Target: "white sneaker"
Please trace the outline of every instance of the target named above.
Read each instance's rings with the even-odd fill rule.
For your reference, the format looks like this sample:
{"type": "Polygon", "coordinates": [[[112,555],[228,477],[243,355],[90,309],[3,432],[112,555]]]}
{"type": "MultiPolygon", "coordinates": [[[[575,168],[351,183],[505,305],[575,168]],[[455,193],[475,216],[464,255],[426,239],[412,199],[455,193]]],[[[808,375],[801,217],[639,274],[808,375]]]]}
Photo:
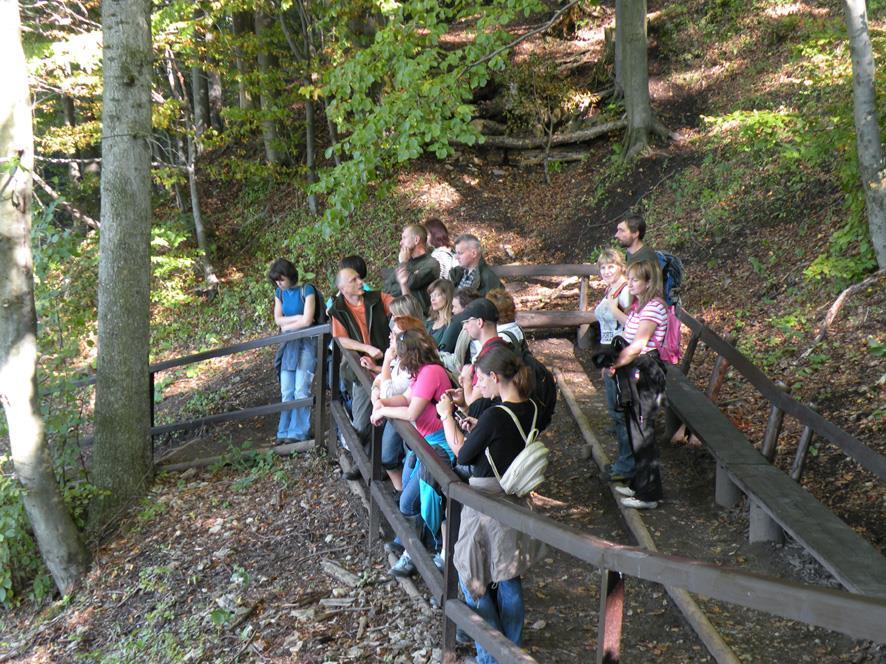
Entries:
{"type": "Polygon", "coordinates": [[[658,501],[645,501],[632,497],[628,497],[621,500],[621,504],[625,507],[637,509],[654,509],[658,507],[658,501]]]}
{"type": "Polygon", "coordinates": [[[623,496],[630,497],[635,497],[635,491],[628,486],[624,485],[615,485],[615,491],[623,496]]]}

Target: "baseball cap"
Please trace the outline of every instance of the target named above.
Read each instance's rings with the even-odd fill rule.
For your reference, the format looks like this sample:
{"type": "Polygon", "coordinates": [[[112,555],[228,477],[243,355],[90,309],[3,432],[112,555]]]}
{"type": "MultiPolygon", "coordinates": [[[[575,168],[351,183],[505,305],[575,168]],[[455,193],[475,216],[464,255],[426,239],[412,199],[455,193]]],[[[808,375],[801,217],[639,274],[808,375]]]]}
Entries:
{"type": "Polygon", "coordinates": [[[469,303],[463,310],[463,316],[465,320],[472,318],[481,319],[485,321],[497,322],[499,319],[499,313],[496,307],[492,302],[485,298],[479,298],[469,303]]]}

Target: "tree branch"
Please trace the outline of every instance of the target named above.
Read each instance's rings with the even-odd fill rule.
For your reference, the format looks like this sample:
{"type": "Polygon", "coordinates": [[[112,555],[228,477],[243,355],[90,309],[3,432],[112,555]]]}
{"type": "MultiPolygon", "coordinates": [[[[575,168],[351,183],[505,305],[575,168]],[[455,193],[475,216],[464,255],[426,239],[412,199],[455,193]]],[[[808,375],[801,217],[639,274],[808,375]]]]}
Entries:
{"type": "Polygon", "coordinates": [[[843,290],[834,302],[829,309],[821,326],[813,342],[813,346],[804,353],[801,357],[806,357],[818,343],[825,339],[829,331],[829,327],[834,321],[838,315],[846,301],[850,296],[866,288],[886,276],[886,267],[875,273],[864,280],[843,290]]]}
{"type": "Polygon", "coordinates": [[[46,182],[34,171],[32,175],[34,182],[44,190],[51,198],[57,202],[58,206],[68,211],[74,219],[83,223],[87,226],[95,230],[100,230],[100,223],[83,213],[66,201],[46,182]]]}
{"type": "MultiPolygon", "coordinates": [[[[603,135],[626,128],[626,120],[617,120],[574,132],[553,134],[550,138],[549,146],[553,146],[588,141],[603,135]]],[[[548,144],[548,139],[544,137],[533,137],[521,138],[506,136],[492,136],[484,135],[484,146],[512,149],[522,149],[541,148],[548,144]]]]}
{"type": "Polygon", "coordinates": [[[558,10],[547,23],[537,27],[522,35],[508,44],[497,49],[476,61],[467,65],[459,74],[458,78],[460,78],[471,69],[479,65],[492,59],[503,52],[511,49],[523,41],[554,26],[562,15],[574,6],[578,4],[580,0],[573,0],[566,5],[558,10]]]}

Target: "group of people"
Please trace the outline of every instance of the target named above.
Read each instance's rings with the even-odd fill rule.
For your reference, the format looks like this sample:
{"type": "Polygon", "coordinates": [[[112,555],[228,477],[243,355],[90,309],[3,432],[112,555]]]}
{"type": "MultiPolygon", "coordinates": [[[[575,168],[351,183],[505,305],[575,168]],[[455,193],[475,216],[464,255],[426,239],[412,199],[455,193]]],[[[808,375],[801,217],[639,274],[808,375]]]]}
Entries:
{"type": "MultiPolygon", "coordinates": [[[[439,488],[393,424],[398,420],[411,423],[443,463],[449,464],[477,490],[519,501],[502,490],[499,480],[526,446],[526,433],[539,427],[540,404],[533,397],[534,375],[516,348],[525,336],[515,321],[515,302],[485,261],[478,237],[460,234],[451,248],[445,224],[432,218],[423,225],[411,224],[402,230],[397,266],[386,277],[381,291],[366,286],[366,263],[358,255],[342,258],[336,278],[337,294],[326,303],[318,303],[316,289],[299,283],[297,271],[290,261],[277,259],[268,274],[275,287],[274,318],[282,333],[312,325],[317,306],[325,306],[332,324],[332,334],[343,348],[359,353],[361,369],[374,378],[369,391],[346,362],[341,367],[342,387],[349,393],[351,420],[361,442],[368,445],[374,425],[383,427],[381,462],[399,499],[400,510],[433,555],[435,564],[443,570],[444,504],[439,488]]],[[[662,296],[662,277],[655,254],[641,243],[646,229],[642,219],[630,217],[620,223],[615,237],[627,252],[627,259],[616,249],[603,250],[598,262],[607,289],[595,312],[600,324],[600,356],[608,402],[618,440],[619,458],[606,472],[606,478],[619,482],[624,504],[636,508],[656,507],[662,495],[652,428],[655,411],[637,398],[638,367],[655,363],[667,321],[662,296]]],[[[515,643],[521,644],[524,612],[521,575],[542,553],[538,542],[475,511],[464,508],[453,561],[467,603],[515,643]]],[[[317,361],[314,343],[301,339],[285,343],[277,356],[283,401],[307,397],[317,361]]],[[[281,413],[278,438],[301,440],[309,435],[309,408],[297,408],[281,413]]],[[[389,573],[403,577],[415,573],[415,565],[398,538],[385,546],[400,557],[389,573]]],[[[477,644],[478,662],[495,661],[477,644]]],[[[348,479],[360,476],[355,465],[348,479]]]]}

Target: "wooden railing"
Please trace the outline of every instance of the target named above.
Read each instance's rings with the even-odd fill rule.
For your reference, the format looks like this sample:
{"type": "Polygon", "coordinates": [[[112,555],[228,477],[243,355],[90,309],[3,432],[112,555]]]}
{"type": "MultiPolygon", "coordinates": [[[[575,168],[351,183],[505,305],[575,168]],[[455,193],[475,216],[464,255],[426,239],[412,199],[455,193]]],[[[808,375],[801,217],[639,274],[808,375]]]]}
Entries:
{"type": "MultiPolygon", "coordinates": [[[[420,541],[400,513],[388,486],[381,464],[381,427],[374,427],[368,456],[364,451],[341,402],[337,389],[333,389],[331,400],[332,425],[328,436],[328,450],[333,458],[338,452],[338,437],[340,432],[368,485],[370,500],[367,538],[370,558],[382,519],[401,539],[429,590],[444,609],[442,632],[444,662],[456,663],[455,626],[460,626],[501,662],[531,662],[535,660],[486,623],[458,599],[457,575],[452,563],[462,507],[466,505],[595,567],[601,571],[601,593],[598,617],[597,662],[618,660],[625,575],[704,595],[708,597],[844,633],[855,638],[886,642],[886,601],[825,588],[804,585],[740,571],[721,568],[704,562],[661,554],[604,540],[561,524],[509,502],[473,490],[433,453],[432,449],[410,424],[393,420],[394,426],[436,481],[446,501],[445,573],[440,574],[420,541]]],[[[338,369],[342,358],[357,375],[364,389],[371,390],[371,383],[353,352],[344,350],[336,343],[333,347],[332,384],[338,386],[338,369]]]]}

